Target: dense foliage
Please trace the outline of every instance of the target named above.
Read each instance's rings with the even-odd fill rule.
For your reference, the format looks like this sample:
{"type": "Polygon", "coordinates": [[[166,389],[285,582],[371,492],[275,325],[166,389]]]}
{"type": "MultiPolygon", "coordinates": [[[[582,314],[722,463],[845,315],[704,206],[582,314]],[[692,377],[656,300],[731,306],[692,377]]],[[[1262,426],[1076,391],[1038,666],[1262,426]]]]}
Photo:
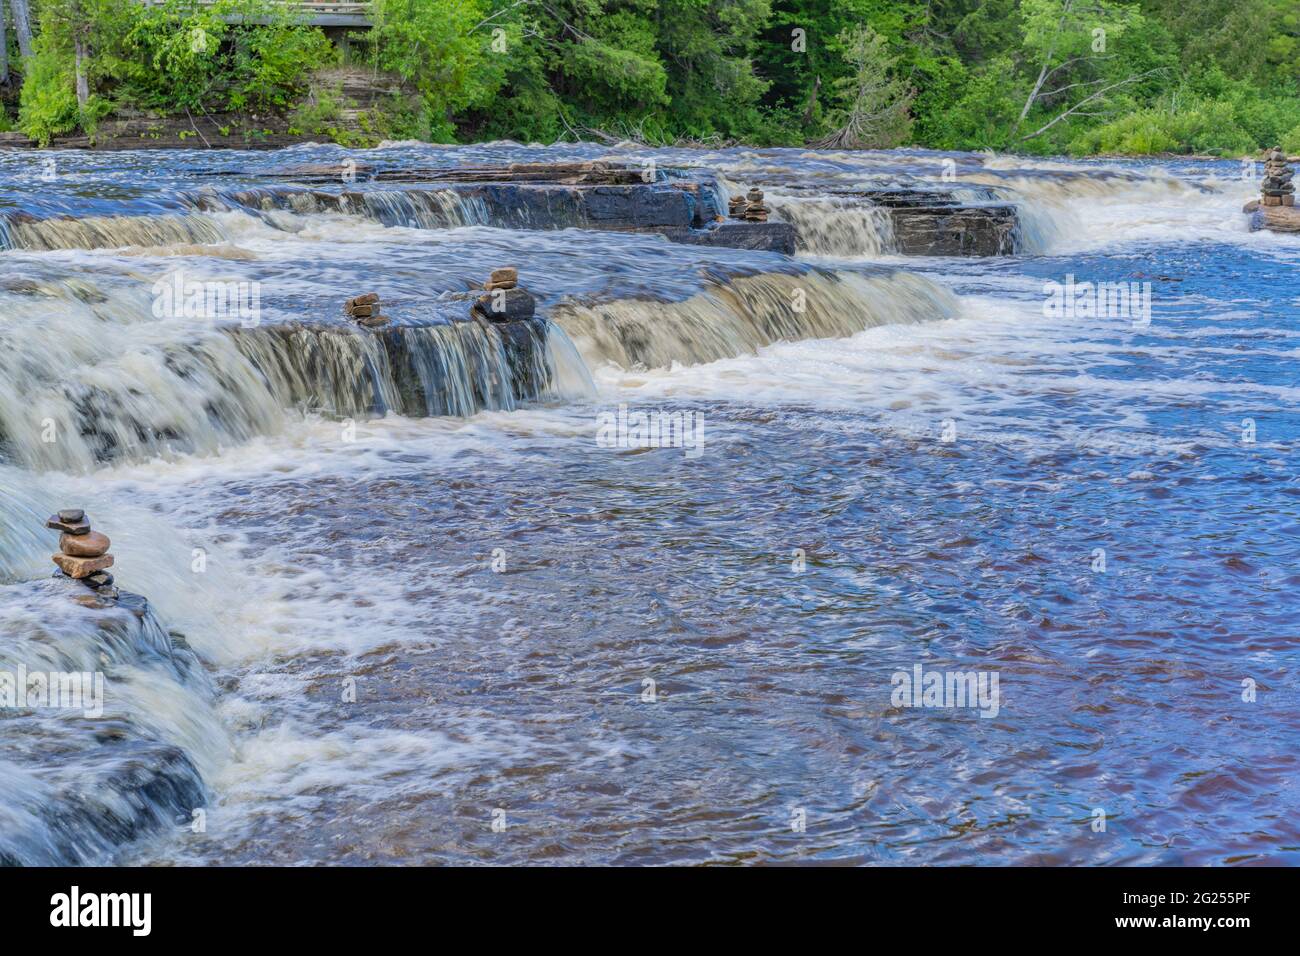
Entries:
{"type": "Polygon", "coordinates": [[[19,56],[11,28],[9,63],[24,76],[17,125],[42,140],[132,108],[170,114],[230,112],[291,115],[304,131],[356,138],[341,128],[339,93],[310,82],[320,69],[342,63],[393,79],[396,92],[368,110],[372,134],[440,139],[508,138],[545,142],[567,137],[636,138],[650,143],[746,141],[759,144],[916,145],[949,149],[995,149],[1043,153],[1178,152],[1240,154],[1275,142],[1300,152],[1300,0],[373,0],[374,30],[354,33],[346,44],[296,20],[292,5],[268,0],[161,0],[33,0],[36,40],[30,57],[19,56]]]}

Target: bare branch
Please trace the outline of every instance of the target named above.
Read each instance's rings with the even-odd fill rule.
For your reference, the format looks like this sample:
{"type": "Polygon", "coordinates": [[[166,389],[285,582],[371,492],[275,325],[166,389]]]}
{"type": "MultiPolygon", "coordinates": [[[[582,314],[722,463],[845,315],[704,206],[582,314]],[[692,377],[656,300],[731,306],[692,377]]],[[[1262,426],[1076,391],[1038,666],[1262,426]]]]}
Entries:
{"type": "Polygon", "coordinates": [[[1109,85],[1093,93],[1074,106],[1064,111],[1055,118],[1034,132],[1021,137],[1021,141],[1032,139],[1042,134],[1070,115],[1079,111],[1082,107],[1095,100],[1112,90],[1137,82],[1149,76],[1165,71],[1161,67],[1141,74],[1133,75],[1115,83],[1109,85]]]}

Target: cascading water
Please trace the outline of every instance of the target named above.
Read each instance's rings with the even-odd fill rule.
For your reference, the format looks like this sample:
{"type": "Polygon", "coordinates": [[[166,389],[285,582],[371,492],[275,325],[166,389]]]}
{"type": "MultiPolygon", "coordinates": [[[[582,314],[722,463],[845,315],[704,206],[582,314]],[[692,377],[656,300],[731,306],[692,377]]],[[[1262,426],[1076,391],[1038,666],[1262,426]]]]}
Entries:
{"type": "Polygon", "coordinates": [[[224,446],[281,430],[287,409],[348,418],[393,413],[467,416],[481,409],[510,409],[545,392],[549,375],[544,330],[526,331],[524,341],[509,341],[498,328],[467,322],[394,327],[376,334],[340,324],[239,326],[154,315],[146,282],[105,285],[65,278],[14,285],[0,293],[0,308],[24,320],[0,326],[0,447],[4,455],[29,467],[85,471],[99,462],[191,453],[212,454],[224,446]]]}
{"type": "MultiPolygon", "coordinates": [[[[51,707],[2,708],[6,748],[0,759],[0,862],[697,862],[841,855],[859,862],[1044,861],[1203,863],[1291,856],[1294,707],[1238,708],[1224,721],[1225,674],[1288,687],[1287,594],[1290,437],[1294,251],[1236,225],[1235,166],[1168,176],[912,151],[657,151],[626,145],[621,161],[716,165],[715,201],[759,183],[779,217],[795,220],[817,265],[767,252],[674,244],[659,235],[584,230],[563,204],[524,222],[477,204],[475,187],[267,186],[257,172],[304,158],[280,154],[69,156],[72,175],[50,184],[7,175],[0,252],[0,667],[102,673],[104,716],[51,707]],[[1027,259],[911,259],[906,272],[862,259],[893,254],[882,210],[857,199],[885,185],[946,191],[961,203],[1017,202],[1027,259]],[[940,664],[1000,671],[1011,693],[998,719],[896,713],[889,676],[924,653],[940,664]],[[117,587],[149,598],[100,608],[91,589],[52,577],[50,511],[83,506],[113,543],[117,587]],[[1129,280],[1159,257],[1150,328],[1095,318],[1045,320],[1044,276],[1129,280]],[[263,317],[253,324],[154,314],[153,283],[172,269],[198,280],[260,283],[263,317]],[[704,454],[596,442],[598,416],[616,406],[701,420],[704,454]],[[492,269],[514,264],[547,320],[501,327],[458,320],[492,269]],[[519,801],[521,784],[534,796],[508,841],[483,826],[443,827],[519,801]],[[376,332],[343,319],[343,300],[375,290],[394,320],[376,332]],[[804,806],[812,779],[829,844],[789,833],[789,806],[804,806]],[[1096,799],[1118,808],[1106,842],[1078,820],[1096,799]],[[645,673],[661,675],[668,707],[632,706],[645,673]],[[1200,812],[1212,795],[1241,822],[1200,812]],[[1237,438],[1244,417],[1260,425],[1256,444],[1237,438]],[[681,800],[668,821],[660,798],[667,785],[681,800]],[[1088,570],[1096,548],[1111,557],[1106,575],[1088,570]],[[755,709],[754,679],[773,689],[755,709]],[[1251,775],[1224,773],[1246,754],[1251,775]],[[354,678],[360,707],[339,698],[354,678]]],[[[366,156],[376,165],[446,166],[606,156],[601,146],[439,148],[406,143],[366,156]]],[[[335,163],[346,153],[312,146],[306,158],[335,163]]]]}
{"type": "Polygon", "coordinates": [[[179,635],[170,634],[145,601],[130,594],[103,600],[75,581],[49,579],[32,583],[0,586],[0,707],[5,708],[5,748],[0,760],[0,865],[62,865],[104,862],[121,846],[148,833],[189,824],[208,802],[204,779],[229,759],[231,743],[213,707],[213,690],[202,664],[179,635]]]}
{"type": "Polygon", "coordinates": [[[847,199],[823,198],[809,198],[785,195],[769,195],[766,201],[779,217],[794,224],[798,232],[800,250],[814,254],[845,257],[881,256],[895,251],[892,219],[887,208],[847,199]]]}
{"type": "Polygon", "coordinates": [[[675,363],[698,364],[751,353],[779,341],[845,337],[877,325],[918,323],[956,316],[959,301],[946,288],[927,279],[899,271],[877,275],[811,270],[794,274],[770,273],[719,282],[685,301],[673,302],[633,299],[595,304],[562,303],[551,314],[592,364],[610,362],[623,367],[668,367],[675,363]]]}

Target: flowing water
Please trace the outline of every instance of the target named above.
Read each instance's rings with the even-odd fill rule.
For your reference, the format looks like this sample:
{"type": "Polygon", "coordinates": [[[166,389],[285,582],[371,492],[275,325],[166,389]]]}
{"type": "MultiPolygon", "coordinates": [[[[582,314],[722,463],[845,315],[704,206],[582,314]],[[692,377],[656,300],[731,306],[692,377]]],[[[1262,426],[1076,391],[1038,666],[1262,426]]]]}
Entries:
{"type": "Polygon", "coordinates": [[[405,185],[272,186],[256,175],[290,163],[342,161],[345,151],[0,154],[0,668],[104,674],[102,715],[38,707],[0,709],[0,863],[930,863],[1215,864],[1300,862],[1298,611],[1300,242],[1247,229],[1239,207],[1257,188],[1234,163],[1042,162],[976,154],[662,150],[394,144],[355,158],[394,167],[609,158],[711,168],[729,192],[761,184],[804,243],[798,256],[670,244],[661,237],[585,230],[579,221],[503,222],[451,190],[405,185]],[[898,184],[950,189],[967,201],[1017,204],[1020,254],[998,259],[917,259],[896,254],[887,214],[832,194],[898,184]],[[81,506],[113,540],[118,586],[147,598],[101,607],[82,586],[50,578],[50,511],[81,506]],[[445,321],[469,289],[501,264],[517,265],[547,322],[522,367],[494,329],[445,321]],[[996,707],[899,707],[894,684],[915,669],[997,676],[996,707]],[[676,414],[700,425],[691,447],[606,447],[597,434],[618,409],[676,414]],[[1150,314],[1045,311],[1049,288],[1070,281],[1150,284],[1150,314]],[[193,314],[157,307],[177,276],[257,297],[255,311],[193,314]],[[341,321],[341,300],[374,289],[397,309],[396,346],[341,321]]]}

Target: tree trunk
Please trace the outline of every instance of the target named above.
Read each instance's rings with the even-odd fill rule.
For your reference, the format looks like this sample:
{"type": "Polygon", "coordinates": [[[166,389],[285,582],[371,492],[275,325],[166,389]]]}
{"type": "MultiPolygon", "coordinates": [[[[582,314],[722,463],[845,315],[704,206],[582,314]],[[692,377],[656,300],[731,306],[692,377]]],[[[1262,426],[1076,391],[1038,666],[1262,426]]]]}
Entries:
{"type": "Polygon", "coordinates": [[[6,9],[5,0],[0,0],[0,85],[8,85],[9,70],[6,21],[6,9]]]}
{"type": "Polygon", "coordinates": [[[1057,37],[1064,28],[1074,0],[1066,0],[1063,6],[1057,33],[1053,38],[1049,46],[1037,79],[1012,130],[1013,136],[1018,130],[1030,113],[1036,99],[1050,72],[1055,51],[1057,37]]]}
{"type": "Polygon", "coordinates": [[[84,39],[78,38],[75,42],[75,60],[76,94],[79,106],[82,110],[86,108],[89,96],[88,82],[85,63],[87,56],[86,45],[84,39]]]}
{"type": "Polygon", "coordinates": [[[810,95],[807,106],[802,118],[802,123],[805,129],[810,126],[813,120],[818,100],[818,94],[822,84],[820,74],[815,78],[815,82],[810,95]]]}
{"type": "Polygon", "coordinates": [[[31,57],[33,53],[32,46],[32,34],[28,0],[11,0],[10,4],[16,32],[20,54],[24,58],[31,57]]]}

